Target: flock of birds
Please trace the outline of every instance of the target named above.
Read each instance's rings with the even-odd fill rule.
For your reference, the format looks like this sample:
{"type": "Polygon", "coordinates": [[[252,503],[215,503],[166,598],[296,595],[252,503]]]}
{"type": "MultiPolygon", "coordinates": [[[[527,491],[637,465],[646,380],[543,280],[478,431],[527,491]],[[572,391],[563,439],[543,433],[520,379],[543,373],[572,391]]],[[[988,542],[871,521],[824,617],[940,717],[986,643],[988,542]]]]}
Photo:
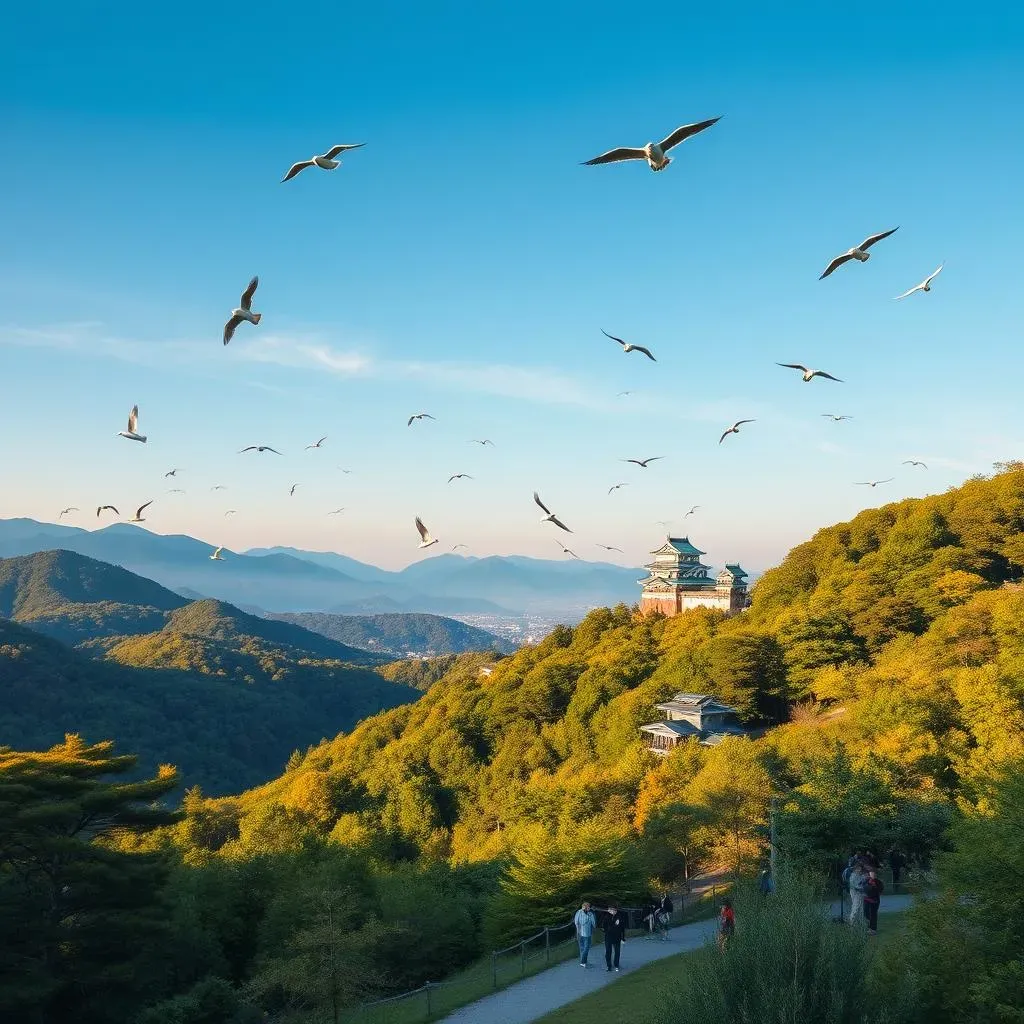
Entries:
{"type": "MultiPolygon", "coordinates": [[[[715,125],[721,118],[717,117],[680,126],[659,142],[649,142],[639,147],[617,147],[583,162],[586,167],[628,161],[646,161],[652,171],[662,172],[673,162],[668,153],[684,142],[715,125]]],[[[242,293],[237,307],[232,309],[223,329],[223,346],[229,345],[242,323],[258,327],[263,313],[253,311],[252,306],[259,284],[259,276],[253,276],[242,293]]],[[[365,143],[336,144],[324,153],[293,163],[281,181],[286,183],[310,167],[332,172],[340,167],[342,154],[361,148],[365,143]]],[[[872,247],[896,233],[898,226],[871,235],[831,260],[818,279],[823,280],[850,261],[865,262],[870,258],[872,247]]],[[[777,363],[781,367],[798,371],[804,384],[817,378],[842,384],[842,379],[824,370],[797,363],[777,363]]],[[[147,436],[139,432],[139,407],[135,404],[130,411],[126,430],[119,431],[117,436],[143,444],[147,443],[147,436]]],[[[633,343],[602,330],[605,336],[619,345],[624,355],[638,353],[654,363],[658,361],[649,347],[633,343]]],[[[532,499],[544,515],[540,521],[568,533],[573,532],[560,516],[552,512],[535,490],[532,499]]],[[[894,298],[901,301],[917,292],[928,293],[945,264],[941,265],[918,284],[894,298]]],[[[440,542],[417,515],[413,521],[420,539],[419,548],[429,548],[440,542]]],[[[254,444],[242,448],[239,454],[251,453],[284,456],[278,449],[266,444],[254,444]]],[[[721,433],[719,445],[756,419],[738,419],[721,433]]],[[[430,412],[420,411],[408,416],[407,425],[437,419],[430,412]]],[[[644,469],[664,456],[620,460],[644,469]]],[[[144,513],[154,501],[150,500],[139,506],[129,523],[145,523],[144,513]]],[[[96,507],[96,518],[108,511],[119,518],[120,514],[115,505],[103,504],[96,507]]],[[[889,478],[855,482],[859,486],[876,487],[895,479],[889,478]]],[[[852,419],[849,414],[823,413],[825,417],[836,423],[852,419]]],[[[328,439],[324,436],[306,446],[306,450],[320,450],[328,439]]],[[[447,483],[474,478],[462,472],[450,475],[447,483]]],[[[557,538],[556,542],[567,557],[580,557],[557,538]]],[[[905,459],[904,465],[927,469],[925,462],[905,459]]],[[[224,547],[217,547],[209,557],[222,562],[224,547]]],[[[489,438],[475,439],[470,442],[484,447],[494,445],[489,438]]],[[[598,547],[611,552],[621,552],[620,548],[599,542],[598,547]]],[[[61,511],[58,520],[80,509],[72,506],[61,511]]],[[[626,481],[609,486],[608,495],[627,485],[626,481]]],[[[164,475],[173,479],[181,469],[176,466],[164,475]]],[[[692,506],[683,518],[694,515],[701,506],[692,506]]],[[[343,514],[345,508],[336,508],[327,515],[343,514]]],[[[288,493],[293,497],[299,484],[293,483],[288,493]]],[[[236,514],[237,510],[231,508],[224,513],[226,517],[236,514]]],[[[456,543],[451,550],[465,548],[466,544],[456,543]]],[[[216,484],[210,490],[224,490],[224,485],[216,484]]],[[[168,493],[185,493],[179,487],[168,493]]],[[[627,396],[632,392],[622,391],[618,396],[627,396]]]]}

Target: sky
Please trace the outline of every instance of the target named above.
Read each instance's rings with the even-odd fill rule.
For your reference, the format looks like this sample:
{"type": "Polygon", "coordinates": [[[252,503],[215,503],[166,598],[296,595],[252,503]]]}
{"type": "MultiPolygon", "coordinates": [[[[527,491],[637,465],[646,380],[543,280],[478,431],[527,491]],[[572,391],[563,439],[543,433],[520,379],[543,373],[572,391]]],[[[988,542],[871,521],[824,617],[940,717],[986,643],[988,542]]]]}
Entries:
{"type": "Polygon", "coordinates": [[[159,533],[188,533],[232,550],[274,544],[337,551],[393,569],[464,543],[469,553],[560,557],[555,534],[582,557],[638,566],[666,532],[688,533],[714,566],[735,561],[760,572],[818,529],[874,504],[942,491],[1023,453],[1024,293],[1018,281],[1024,171],[1024,11],[1011,3],[810,5],[578,4],[557,3],[193,4],[164,8],[122,3],[16,5],[0,40],[0,515],[54,520],[65,505],[83,509],[62,521],[94,529],[99,503],[130,510],[152,498],[146,526],[159,533]],[[580,166],[605,149],[660,139],[680,124],[721,115],[721,122],[677,148],[663,173],[639,163],[580,166]],[[264,318],[221,345],[222,326],[252,274],[261,277],[253,306],[264,318]],[[330,174],[313,168],[282,184],[288,166],[341,142],[366,142],[330,174]],[[828,261],[872,233],[900,225],[870,256],[817,280],[828,261]],[[804,362],[843,379],[806,382],[776,362],[804,362]],[[572,537],[540,522],[533,490],[574,530],[572,537]],[[136,402],[146,446],[116,437],[136,402]],[[892,301],[945,261],[932,292],[892,301]],[[623,352],[601,330],[650,347],[658,361],[623,352]],[[419,514],[440,542],[423,555],[412,521],[419,514]],[[719,434],[738,418],[756,419],[719,445],[719,434]],[[237,453],[249,444],[271,444],[285,455],[237,453]],[[620,460],[661,456],[645,470],[620,460]],[[894,477],[873,490],[855,482],[894,477]]]}

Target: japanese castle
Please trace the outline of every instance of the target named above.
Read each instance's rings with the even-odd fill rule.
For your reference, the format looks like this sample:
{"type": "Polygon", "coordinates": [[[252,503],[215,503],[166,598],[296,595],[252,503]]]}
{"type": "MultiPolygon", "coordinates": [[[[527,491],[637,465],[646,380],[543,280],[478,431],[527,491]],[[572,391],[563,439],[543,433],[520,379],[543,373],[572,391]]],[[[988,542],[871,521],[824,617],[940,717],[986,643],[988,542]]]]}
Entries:
{"type": "Polygon", "coordinates": [[[651,553],[655,559],[645,567],[650,574],[639,582],[643,589],[639,608],[642,613],[659,612],[667,616],[673,616],[692,608],[707,607],[733,613],[743,610],[749,603],[746,580],[748,575],[738,564],[727,564],[716,578],[711,578],[711,568],[699,560],[705,553],[693,545],[687,537],[678,538],[669,536],[660,548],[651,553]]]}

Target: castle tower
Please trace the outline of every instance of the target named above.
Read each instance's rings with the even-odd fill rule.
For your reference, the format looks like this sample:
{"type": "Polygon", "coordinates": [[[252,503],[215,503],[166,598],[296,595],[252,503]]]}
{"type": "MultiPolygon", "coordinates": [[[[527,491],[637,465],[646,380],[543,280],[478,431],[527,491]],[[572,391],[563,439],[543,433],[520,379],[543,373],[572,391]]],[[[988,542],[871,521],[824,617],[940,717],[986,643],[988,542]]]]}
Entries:
{"type": "Polygon", "coordinates": [[[654,560],[645,566],[650,574],[638,583],[643,587],[639,608],[642,613],[659,612],[667,616],[673,616],[691,608],[702,607],[716,608],[730,613],[741,610],[747,605],[746,574],[738,565],[728,565],[714,580],[710,575],[710,567],[699,561],[704,552],[694,546],[687,537],[677,538],[669,536],[661,547],[651,552],[654,560]]]}

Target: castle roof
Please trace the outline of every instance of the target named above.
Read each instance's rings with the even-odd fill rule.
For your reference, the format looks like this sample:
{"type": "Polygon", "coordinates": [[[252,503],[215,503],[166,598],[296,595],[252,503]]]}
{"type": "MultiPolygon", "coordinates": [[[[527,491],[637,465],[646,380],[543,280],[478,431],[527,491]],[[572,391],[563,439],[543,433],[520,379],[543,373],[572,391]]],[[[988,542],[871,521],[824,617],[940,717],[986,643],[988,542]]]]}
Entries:
{"type": "Polygon", "coordinates": [[[660,710],[673,710],[690,713],[699,712],[703,714],[716,714],[735,713],[736,709],[720,701],[713,695],[679,692],[669,701],[654,705],[660,710]]]}
{"type": "Polygon", "coordinates": [[[641,732],[686,738],[699,736],[701,731],[686,721],[661,721],[639,726],[641,732]]]}
{"type": "Polygon", "coordinates": [[[724,568],[734,576],[740,578],[746,578],[748,574],[737,564],[731,564],[727,563],[724,568]]]}
{"type": "MultiPolygon", "coordinates": [[[[675,551],[681,554],[700,556],[707,553],[693,546],[688,537],[676,538],[669,536],[666,540],[667,545],[671,546],[675,551]]],[[[664,544],[663,547],[658,549],[659,551],[664,549],[664,544]]],[[[654,554],[658,552],[650,552],[654,554]]]]}

